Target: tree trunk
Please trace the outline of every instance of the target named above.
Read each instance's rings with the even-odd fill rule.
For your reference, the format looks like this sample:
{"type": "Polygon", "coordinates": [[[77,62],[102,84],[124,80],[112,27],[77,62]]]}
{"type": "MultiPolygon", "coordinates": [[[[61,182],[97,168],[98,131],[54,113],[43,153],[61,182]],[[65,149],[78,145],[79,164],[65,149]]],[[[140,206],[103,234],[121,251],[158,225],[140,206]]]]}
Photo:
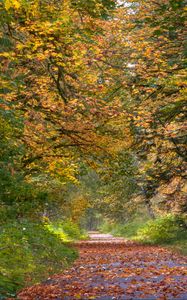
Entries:
{"type": "Polygon", "coordinates": [[[147,209],[148,215],[149,213],[150,218],[154,220],[156,218],[153,210],[151,204],[150,199],[146,198],[148,199],[145,199],[145,204],[147,209]]]}

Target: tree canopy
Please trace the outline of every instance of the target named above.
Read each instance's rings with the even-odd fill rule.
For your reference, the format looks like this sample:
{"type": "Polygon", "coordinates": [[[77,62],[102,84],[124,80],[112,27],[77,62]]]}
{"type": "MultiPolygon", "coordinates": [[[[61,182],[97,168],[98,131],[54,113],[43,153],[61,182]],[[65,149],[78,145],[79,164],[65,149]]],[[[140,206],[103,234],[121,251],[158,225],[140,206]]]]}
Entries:
{"type": "MultiPolygon", "coordinates": [[[[1,0],[0,5],[0,179],[0,218],[2,227],[8,222],[32,222],[28,227],[34,231],[38,225],[43,235],[41,227],[55,220],[66,220],[84,226],[95,219],[107,218],[112,221],[125,222],[145,208],[151,218],[170,212],[178,214],[186,213],[186,99],[187,95],[186,80],[186,0],[132,1],[97,0],[85,1],[64,0],[54,1],[1,0]]],[[[0,274],[4,272],[0,267],[0,274]]]]}

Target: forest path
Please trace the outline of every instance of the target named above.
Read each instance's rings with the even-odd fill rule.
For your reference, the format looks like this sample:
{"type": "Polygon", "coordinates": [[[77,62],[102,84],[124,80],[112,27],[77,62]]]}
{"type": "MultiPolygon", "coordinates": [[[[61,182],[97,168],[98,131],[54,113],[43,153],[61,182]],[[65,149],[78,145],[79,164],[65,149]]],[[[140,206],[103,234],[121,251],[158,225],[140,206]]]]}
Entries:
{"type": "Polygon", "coordinates": [[[116,238],[107,234],[102,234],[95,232],[90,232],[90,240],[74,243],[80,252],[80,257],[71,268],[58,275],[54,276],[43,283],[24,290],[19,294],[18,299],[23,300],[74,300],[79,299],[84,300],[88,299],[107,300],[117,299],[130,300],[135,300],[144,299],[151,300],[158,299],[167,300],[177,299],[183,300],[187,299],[187,258],[180,256],[160,247],[139,245],[121,238],[116,238]]]}

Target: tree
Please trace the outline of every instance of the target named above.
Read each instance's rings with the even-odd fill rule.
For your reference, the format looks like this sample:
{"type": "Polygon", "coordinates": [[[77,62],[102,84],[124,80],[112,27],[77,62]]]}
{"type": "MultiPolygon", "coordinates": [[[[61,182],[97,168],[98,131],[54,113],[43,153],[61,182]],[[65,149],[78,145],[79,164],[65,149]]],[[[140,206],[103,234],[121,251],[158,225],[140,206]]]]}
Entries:
{"type": "Polygon", "coordinates": [[[119,105],[112,99],[106,102],[101,91],[102,86],[98,84],[100,68],[94,63],[95,56],[99,54],[100,50],[97,44],[102,35],[102,30],[97,23],[96,17],[101,18],[114,6],[114,1],[94,1],[86,5],[81,1],[76,3],[68,1],[61,4],[54,2],[52,11],[48,1],[44,1],[39,4],[35,2],[28,4],[18,1],[5,1],[5,6],[1,5],[3,16],[4,26],[2,27],[4,36],[8,37],[12,45],[12,52],[2,52],[2,59],[6,61],[5,70],[8,74],[11,64],[22,79],[21,84],[17,90],[8,95],[9,101],[15,101],[17,109],[23,112],[25,121],[24,132],[24,142],[27,148],[27,152],[23,160],[24,168],[35,172],[37,163],[42,161],[42,169],[47,167],[54,158],[74,157],[76,152],[72,149],[89,152],[93,148],[98,152],[109,143],[109,139],[100,130],[111,117],[118,115],[119,105]]]}
{"type": "MultiPolygon", "coordinates": [[[[145,203],[151,210],[151,200],[158,191],[160,186],[166,183],[170,183],[175,178],[181,178],[181,187],[186,176],[185,172],[186,166],[186,147],[185,118],[186,114],[185,105],[186,92],[185,71],[186,64],[185,55],[185,18],[186,14],[185,1],[148,1],[127,1],[124,6],[118,9],[114,19],[110,23],[110,31],[106,29],[109,24],[105,23],[104,27],[106,31],[108,46],[106,52],[104,49],[106,44],[102,45],[105,52],[105,58],[100,59],[107,68],[107,72],[114,78],[116,78],[116,88],[113,92],[114,97],[121,99],[127,119],[126,124],[131,130],[132,137],[134,141],[131,149],[139,162],[139,174],[137,177],[137,182],[140,186],[145,198],[145,203]]],[[[181,209],[185,207],[183,191],[181,195],[181,201],[178,192],[176,201],[181,202],[181,209]]]]}

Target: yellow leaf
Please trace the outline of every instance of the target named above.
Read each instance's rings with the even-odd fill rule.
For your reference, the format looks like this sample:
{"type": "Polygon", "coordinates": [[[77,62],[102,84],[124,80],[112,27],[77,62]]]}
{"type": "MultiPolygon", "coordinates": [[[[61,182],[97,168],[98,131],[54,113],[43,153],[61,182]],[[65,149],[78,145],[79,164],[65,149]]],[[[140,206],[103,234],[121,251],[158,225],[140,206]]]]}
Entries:
{"type": "Polygon", "coordinates": [[[6,10],[9,10],[11,8],[19,9],[21,5],[19,1],[20,0],[5,0],[5,6],[6,10]]]}

